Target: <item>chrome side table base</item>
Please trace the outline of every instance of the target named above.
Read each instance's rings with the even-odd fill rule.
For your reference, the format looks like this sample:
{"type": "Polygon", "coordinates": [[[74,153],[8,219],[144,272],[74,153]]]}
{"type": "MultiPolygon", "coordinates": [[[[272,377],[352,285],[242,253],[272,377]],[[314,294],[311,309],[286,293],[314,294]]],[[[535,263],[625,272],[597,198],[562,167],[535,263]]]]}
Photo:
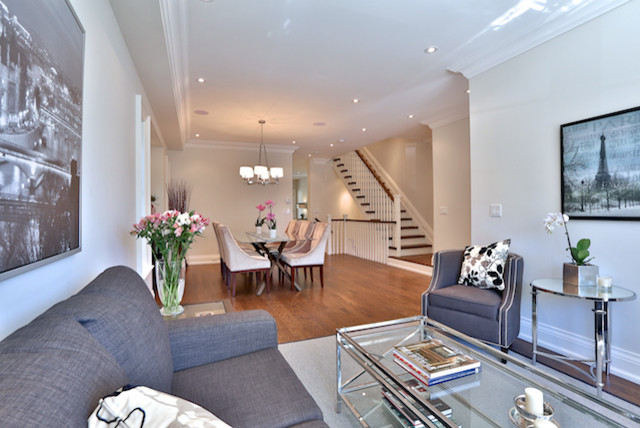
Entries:
{"type": "Polygon", "coordinates": [[[633,291],[615,286],[609,289],[603,289],[596,287],[586,287],[582,288],[563,283],[560,279],[544,279],[542,280],[535,280],[531,283],[532,291],[532,361],[535,365],[538,356],[544,356],[566,364],[570,361],[578,361],[590,365],[591,371],[586,371],[571,365],[574,369],[578,370],[594,381],[598,396],[602,396],[602,390],[604,386],[603,373],[610,374],[611,349],[611,327],[609,303],[616,301],[626,301],[635,299],[636,295],[633,291]],[[595,360],[582,360],[538,351],[537,346],[538,335],[537,328],[537,298],[539,291],[563,296],[589,300],[593,300],[595,360]]]}

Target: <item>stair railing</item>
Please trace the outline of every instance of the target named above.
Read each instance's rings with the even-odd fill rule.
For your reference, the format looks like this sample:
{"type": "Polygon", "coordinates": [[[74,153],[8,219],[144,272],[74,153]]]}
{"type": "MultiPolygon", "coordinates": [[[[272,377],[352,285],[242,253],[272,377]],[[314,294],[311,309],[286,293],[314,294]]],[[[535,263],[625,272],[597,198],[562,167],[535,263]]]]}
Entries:
{"type": "Polygon", "coordinates": [[[387,264],[389,255],[389,241],[394,223],[393,221],[367,220],[361,220],[349,219],[346,215],[341,219],[333,219],[328,215],[328,222],[331,232],[327,248],[327,254],[343,254],[350,255],[375,262],[387,264]]]}

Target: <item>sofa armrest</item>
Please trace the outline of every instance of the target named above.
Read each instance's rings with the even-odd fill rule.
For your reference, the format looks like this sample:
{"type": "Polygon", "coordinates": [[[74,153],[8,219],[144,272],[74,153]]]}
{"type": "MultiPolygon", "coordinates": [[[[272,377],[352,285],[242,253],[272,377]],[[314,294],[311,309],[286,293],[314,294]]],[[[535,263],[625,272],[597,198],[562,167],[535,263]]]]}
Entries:
{"type": "Polygon", "coordinates": [[[277,329],[275,321],[269,313],[263,310],[249,310],[196,318],[191,318],[166,321],[168,329],[174,368],[177,371],[218,361],[269,348],[277,348],[277,329]]]}

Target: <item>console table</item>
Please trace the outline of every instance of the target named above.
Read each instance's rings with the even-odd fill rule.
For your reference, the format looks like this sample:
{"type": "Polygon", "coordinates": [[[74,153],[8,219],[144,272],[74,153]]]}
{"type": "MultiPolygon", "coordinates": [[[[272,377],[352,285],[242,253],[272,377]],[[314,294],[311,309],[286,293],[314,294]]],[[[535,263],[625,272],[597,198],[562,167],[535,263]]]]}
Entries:
{"type": "Polygon", "coordinates": [[[594,380],[598,395],[601,395],[603,386],[602,374],[605,369],[608,376],[610,369],[610,313],[609,302],[627,301],[635,299],[636,295],[633,291],[621,287],[615,286],[605,288],[596,286],[580,287],[566,283],[559,279],[538,279],[531,282],[532,292],[532,343],[533,347],[532,360],[534,365],[538,356],[544,356],[568,364],[567,360],[584,362],[591,365],[595,372],[587,372],[576,367],[572,366],[594,380]],[[537,296],[539,292],[549,293],[561,296],[594,301],[594,326],[595,360],[580,360],[568,357],[537,351],[537,296]]]}

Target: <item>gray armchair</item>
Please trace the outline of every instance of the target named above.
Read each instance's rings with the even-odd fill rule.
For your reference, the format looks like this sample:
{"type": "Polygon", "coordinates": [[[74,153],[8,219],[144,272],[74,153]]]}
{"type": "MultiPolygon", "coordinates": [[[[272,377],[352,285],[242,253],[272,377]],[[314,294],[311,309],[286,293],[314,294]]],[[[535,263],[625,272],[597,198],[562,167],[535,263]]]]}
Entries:
{"type": "Polygon", "coordinates": [[[458,283],[463,257],[463,250],[448,250],[434,253],[432,279],[428,288],[422,295],[422,314],[470,336],[500,346],[505,353],[520,332],[520,304],[523,273],[523,258],[516,254],[510,252],[505,265],[504,275],[505,289],[501,291],[462,285],[458,283]]]}

